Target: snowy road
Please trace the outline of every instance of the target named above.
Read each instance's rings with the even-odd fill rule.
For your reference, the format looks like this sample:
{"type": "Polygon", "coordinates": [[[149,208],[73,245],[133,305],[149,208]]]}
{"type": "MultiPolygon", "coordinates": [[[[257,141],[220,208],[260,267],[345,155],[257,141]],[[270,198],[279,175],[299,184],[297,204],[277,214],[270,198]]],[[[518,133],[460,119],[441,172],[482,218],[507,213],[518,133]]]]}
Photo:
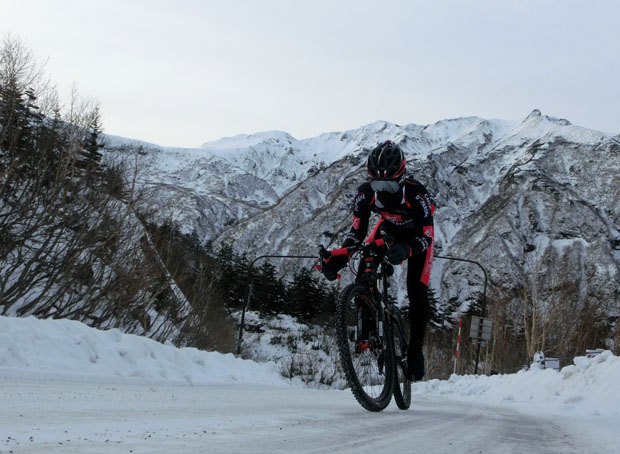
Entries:
{"type": "Polygon", "coordinates": [[[370,413],[359,407],[349,391],[323,391],[294,388],[247,386],[163,386],[116,384],[56,383],[0,381],[0,453],[268,453],[277,452],[326,453],[360,453],[399,449],[403,452],[448,453],[577,453],[600,452],[574,434],[575,430],[554,420],[524,415],[505,408],[474,405],[436,397],[416,399],[409,411],[399,411],[393,402],[383,413],[370,413]]]}
{"type": "Polygon", "coordinates": [[[402,412],[393,403],[382,413],[369,413],[359,406],[349,391],[322,391],[287,385],[274,363],[257,363],[223,354],[162,345],[147,338],[122,334],[117,330],[99,331],[74,321],[0,317],[0,453],[56,453],[79,454],[108,453],[356,453],[398,452],[407,453],[576,453],[617,454],[620,450],[620,391],[620,359],[608,351],[592,359],[578,357],[560,371],[535,369],[514,374],[487,376],[454,376],[447,380],[431,380],[415,384],[412,409],[402,412]]]}

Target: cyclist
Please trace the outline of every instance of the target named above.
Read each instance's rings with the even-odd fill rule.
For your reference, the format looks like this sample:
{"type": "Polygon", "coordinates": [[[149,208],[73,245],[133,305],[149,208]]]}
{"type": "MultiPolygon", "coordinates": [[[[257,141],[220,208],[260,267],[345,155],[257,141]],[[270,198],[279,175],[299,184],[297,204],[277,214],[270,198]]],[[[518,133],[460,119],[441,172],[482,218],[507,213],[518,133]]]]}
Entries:
{"type": "MultiPolygon", "coordinates": [[[[368,231],[371,212],[380,213],[381,219],[369,237],[370,241],[383,232],[388,233],[394,241],[385,253],[389,263],[396,265],[407,261],[407,289],[410,302],[410,337],[407,368],[407,378],[416,381],[421,380],[425,374],[423,348],[424,337],[430,314],[430,308],[427,291],[429,283],[433,257],[434,235],[433,223],[434,203],[423,185],[414,179],[405,177],[406,160],[400,147],[391,141],[385,141],[374,148],[368,157],[367,168],[369,179],[359,187],[353,203],[353,224],[346,236],[342,247],[348,247],[364,240],[368,231]]],[[[331,257],[324,264],[322,271],[328,280],[336,280],[338,271],[347,264],[347,257],[331,257]]]]}

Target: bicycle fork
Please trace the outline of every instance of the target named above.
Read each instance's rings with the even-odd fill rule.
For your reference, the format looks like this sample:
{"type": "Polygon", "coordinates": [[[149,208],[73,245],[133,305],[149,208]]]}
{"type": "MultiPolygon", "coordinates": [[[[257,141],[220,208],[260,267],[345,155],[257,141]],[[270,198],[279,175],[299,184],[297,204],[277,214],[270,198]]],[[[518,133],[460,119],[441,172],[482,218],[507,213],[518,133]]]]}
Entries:
{"type": "Polygon", "coordinates": [[[384,335],[384,319],[382,311],[373,306],[372,308],[363,302],[357,305],[357,321],[355,329],[356,352],[359,353],[378,344],[381,348],[382,352],[386,350],[386,345],[384,335]]]}
{"type": "Polygon", "coordinates": [[[371,310],[363,301],[357,304],[357,321],[355,330],[356,352],[359,353],[371,347],[372,335],[375,332],[370,325],[371,323],[371,316],[370,312],[371,310]]]}

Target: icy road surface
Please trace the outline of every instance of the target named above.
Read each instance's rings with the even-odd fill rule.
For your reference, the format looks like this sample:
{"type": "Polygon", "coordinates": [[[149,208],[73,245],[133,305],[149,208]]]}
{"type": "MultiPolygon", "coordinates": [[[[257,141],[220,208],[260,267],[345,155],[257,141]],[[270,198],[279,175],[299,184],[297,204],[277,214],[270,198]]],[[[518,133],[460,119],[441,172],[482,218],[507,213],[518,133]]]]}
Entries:
{"type": "Polygon", "coordinates": [[[400,411],[393,402],[381,413],[368,413],[358,405],[349,391],[325,391],[297,388],[254,386],[163,386],[116,384],[22,382],[0,380],[0,453],[267,453],[374,453],[378,452],[467,453],[574,453],[607,452],[609,445],[594,448],[585,431],[564,420],[524,415],[510,409],[459,402],[445,398],[416,396],[410,411],[400,411]]]}

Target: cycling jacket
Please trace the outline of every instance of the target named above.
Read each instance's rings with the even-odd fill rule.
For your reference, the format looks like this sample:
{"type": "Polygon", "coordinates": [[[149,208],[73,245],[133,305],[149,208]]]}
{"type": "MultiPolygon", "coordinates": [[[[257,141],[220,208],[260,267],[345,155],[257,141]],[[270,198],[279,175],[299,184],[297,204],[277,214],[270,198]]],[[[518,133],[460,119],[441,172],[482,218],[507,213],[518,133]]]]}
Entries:
{"type": "Polygon", "coordinates": [[[404,183],[403,188],[394,194],[376,193],[371,189],[369,182],[365,182],[358,188],[358,192],[354,199],[353,213],[354,217],[352,226],[345,238],[349,240],[363,241],[367,234],[371,213],[377,213],[381,216],[381,220],[377,225],[371,235],[372,239],[380,226],[392,235],[397,242],[406,242],[411,246],[413,254],[418,254],[431,248],[434,237],[433,223],[434,203],[424,186],[419,181],[407,178],[404,183]]]}

